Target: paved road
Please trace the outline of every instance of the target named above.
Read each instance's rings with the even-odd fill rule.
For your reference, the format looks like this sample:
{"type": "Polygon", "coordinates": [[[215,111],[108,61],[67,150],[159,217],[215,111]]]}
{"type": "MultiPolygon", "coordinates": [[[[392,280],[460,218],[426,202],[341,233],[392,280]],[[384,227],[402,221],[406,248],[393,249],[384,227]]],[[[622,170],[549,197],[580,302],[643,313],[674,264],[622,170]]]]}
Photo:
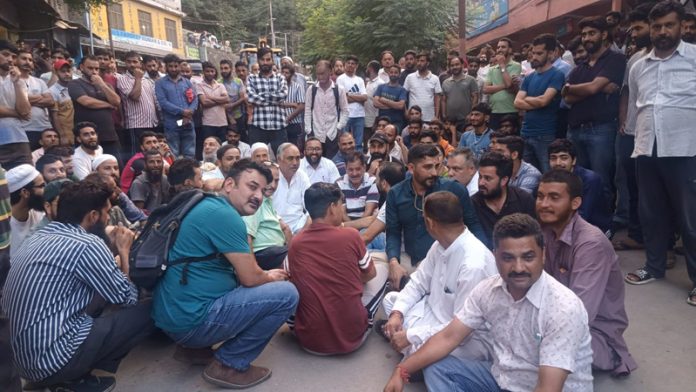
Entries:
{"type": "MultiPolygon", "coordinates": [[[[627,286],[626,304],[631,324],[626,334],[630,350],[639,364],[639,369],[626,379],[616,381],[605,374],[595,374],[595,391],[604,392],[626,391],[635,392],[673,392],[694,390],[696,383],[694,360],[696,341],[692,334],[696,331],[696,308],[685,303],[686,293],[690,289],[683,258],[679,257],[676,269],[669,271],[665,280],[642,286],[627,286]]],[[[271,367],[273,371],[272,379],[251,390],[261,392],[298,391],[308,392],[319,391],[351,392],[381,391],[399,358],[381,338],[373,333],[360,352],[340,357],[315,357],[302,351],[284,327],[276,335],[256,363],[271,367]]],[[[205,391],[220,390],[200,378],[202,368],[184,365],[171,358],[175,346],[163,337],[154,337],[129,354],[119,370],[117,390],[122,392],[191,391],[205,391]]],[[[626,272],[641,266],[643,262],[643,252],[620,252],[622,268],[626,272]]],[[[424,383],[407,385],[407,391],[426,391],[424,383]]]]}

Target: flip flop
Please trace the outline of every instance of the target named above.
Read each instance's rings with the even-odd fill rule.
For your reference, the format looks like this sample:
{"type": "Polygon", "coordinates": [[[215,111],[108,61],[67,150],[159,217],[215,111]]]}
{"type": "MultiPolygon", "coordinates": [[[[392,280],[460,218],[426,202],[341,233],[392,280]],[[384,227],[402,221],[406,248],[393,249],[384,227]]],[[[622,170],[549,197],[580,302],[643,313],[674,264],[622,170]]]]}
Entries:
{"type": "Polygon", "coordinates": [[[627,274],[624,279],[626,283],[634,285],[641,285],[649,283],[657,279],[644,268],[640,268],[632,272],[627,274]],[[630,279],[629,276],[633,276],[639,278],[636,280],[630,279]]]}
{"type": "Polygon", "coordinates": [[[692,297],[696,297],[696,287],[694,287],[689,293],[687,297],[686,301],[689,305],[696,306],[696,300],[692,299],[692,297]]]}

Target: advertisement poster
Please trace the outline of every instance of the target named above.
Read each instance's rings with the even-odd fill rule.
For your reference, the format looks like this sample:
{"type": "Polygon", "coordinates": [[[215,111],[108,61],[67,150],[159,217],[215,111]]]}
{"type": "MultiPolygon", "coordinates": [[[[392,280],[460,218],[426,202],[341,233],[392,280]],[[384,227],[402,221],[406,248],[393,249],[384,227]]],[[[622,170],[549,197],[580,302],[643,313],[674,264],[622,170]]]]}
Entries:
{"type": "Polygon", "coordinates": [[[466,0],[466,38],[471,38],[504,24],[508,23],[508,6],[509,0],[466,0]]]}

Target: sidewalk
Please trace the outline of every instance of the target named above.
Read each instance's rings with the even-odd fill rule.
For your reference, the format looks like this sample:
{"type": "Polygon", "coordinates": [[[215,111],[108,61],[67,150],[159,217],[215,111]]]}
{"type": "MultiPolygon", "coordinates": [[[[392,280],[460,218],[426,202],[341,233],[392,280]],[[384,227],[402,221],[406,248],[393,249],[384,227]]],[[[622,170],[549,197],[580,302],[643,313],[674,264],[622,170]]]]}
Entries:
{"type": "MultiPolygon", "coordinates": [[[[692,335],[696,329],[696,308],[685,303],[686,293],[690,288],[683,257],[678,257],[677,267],[667,273],[667,279],[643,286],[626,286],[626,304],[630,322],[626,337],[630,349],[640,368],[625,380],[615,380],[604,374],[595,374],[595,391],[602,392],[672,392],[693,390],[696,380],[694,369],[694,354],[696,350],[696,339],[692,335]]],[[[360,351],[350,355],[338,357],[316,357],[301,351],[285,326],[276,335],[255,364],[271,367],[273,374],[272,379],[251,390],[261,392],[294,391],[312,392],[316,391],[347,392],[381,391],[400,357],[374,332],[360,351]]],[[[222,390],[205,382],[200,375],[202,368],[184,365],[172,359],[174,345],[162,337],[153,337],[135,350],[126,358],[118,372],[116,391],[124,392],[189,391],[205,391],[222,390]]],[[[628,272],[643,265],[643,251],[619,252],[623,271],[628,272]]],[[[423,383],[407,385],[406,391],[427,391],[423,383]]]]}

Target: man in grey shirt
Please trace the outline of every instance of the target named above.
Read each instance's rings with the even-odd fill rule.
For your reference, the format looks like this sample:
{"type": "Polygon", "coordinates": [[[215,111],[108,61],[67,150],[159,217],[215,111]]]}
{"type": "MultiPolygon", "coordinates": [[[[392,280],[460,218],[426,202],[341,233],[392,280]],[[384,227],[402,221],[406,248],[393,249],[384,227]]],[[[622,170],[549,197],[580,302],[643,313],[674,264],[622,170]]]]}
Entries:
{"type": "Polygon", "coordinates": [[[142,174],[135,178],[130,189],[130,197],[134,204],[139,208],[146,211],[151,212],[156,208],[165,203],[169,200],[169,185],[166,177],[163,173],[163,159],[161,154],[157,149],[152,149],[145,152],[145,168],[142,174]]]}
{"type": "Polygon", "coordinates": [[[473,106],[477,105],[479,100],[479,88],[476,79],[463,72],[464,62],[462,58],[458,57],[452,57],[449,62],[449,70],[452,75],[443,82],[442,86],[443,94],[442,98],[444,102],[441,106],[443,109],[443,118],[454,123],[458,123],[465,121],[473,106]]]}

